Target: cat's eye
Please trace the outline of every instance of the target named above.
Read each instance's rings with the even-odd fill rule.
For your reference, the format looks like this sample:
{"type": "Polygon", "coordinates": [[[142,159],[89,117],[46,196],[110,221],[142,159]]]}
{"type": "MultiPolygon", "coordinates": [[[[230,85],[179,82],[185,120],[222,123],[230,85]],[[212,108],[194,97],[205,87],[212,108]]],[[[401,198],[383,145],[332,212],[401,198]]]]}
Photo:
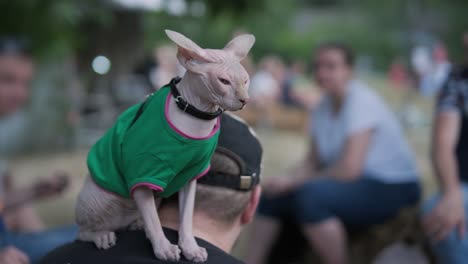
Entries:
{"type": "Polygon", "coordinates": [[[220,82],[226,85],[230,85],[231,84],[229,80],[222,78],[218,78],[220,82]]]}

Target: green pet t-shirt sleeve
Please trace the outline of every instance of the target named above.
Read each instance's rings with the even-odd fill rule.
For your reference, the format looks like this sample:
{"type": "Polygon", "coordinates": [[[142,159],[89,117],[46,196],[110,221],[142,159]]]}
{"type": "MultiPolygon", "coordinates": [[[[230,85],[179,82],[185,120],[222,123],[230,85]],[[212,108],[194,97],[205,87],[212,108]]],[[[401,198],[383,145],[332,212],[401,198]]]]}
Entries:
{"type": "Polygon", "coordinates": [[[125,171],[127,187],[131,196],[135,188],[143,186],[154,190],[159,192],[163,192],[167,186],[172,180],[175,176],[175,174],[171,168],[166,162],[155,156],[151,154],[147,153],[145,154],[141,154],[130,160],[126,165],[125,171]]]}

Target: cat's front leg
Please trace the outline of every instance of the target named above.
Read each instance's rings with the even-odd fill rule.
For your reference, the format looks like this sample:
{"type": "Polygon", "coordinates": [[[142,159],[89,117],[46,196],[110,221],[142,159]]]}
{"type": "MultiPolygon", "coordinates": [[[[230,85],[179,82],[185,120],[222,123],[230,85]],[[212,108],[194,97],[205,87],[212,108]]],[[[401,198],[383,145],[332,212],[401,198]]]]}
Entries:
{"type": "Polygon", "coordinates": [[[166,238],[161,225],[156,206],[155,201],[152,190],[148,188],[144,187],[139,187],[134,191],[133,196],[143,219],[146,235],[152,244],[154,254],[158,259],[168,261],[180,261],[180,250],[178,246],[171,244],[169,240],[166,238]]]}
{"type": "Polygon", "coordinates": [[[208,256],[206,249],[198,245],[194,237],[192,228],[193,222],[194,203],[195,199],[196,185],[196,180],[193,180],[182,189],[179,192],[179,214],[180,218],[179,233],[179,245],[183,255],[188,260],[196,262],[203,262],[207,260],[208,256]]]}

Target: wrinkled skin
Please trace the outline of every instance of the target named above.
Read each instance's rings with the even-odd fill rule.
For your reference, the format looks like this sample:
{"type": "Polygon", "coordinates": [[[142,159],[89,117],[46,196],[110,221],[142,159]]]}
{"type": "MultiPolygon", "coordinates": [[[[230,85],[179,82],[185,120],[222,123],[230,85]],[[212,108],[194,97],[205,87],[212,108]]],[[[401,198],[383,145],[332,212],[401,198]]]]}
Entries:
{"type": "Polygon", "coordinates": [[[179,86],[183,97],[194,102],[194,104],[202,110],[209,111],[215,110],[218,106],[224,109],[234,111],[242,109],[249,99],[248,93],[249,79],[248,74],[240,62],[247,54],[254,42],[254,37],[251,35],[240,35],[227,44],[225,48],[220,50],[208,49],[202,49],[190,40],[178,33],[171,31],[166,31],[167,35],[179,46],[177,56],[180,64],[188,70],[179,86]]]}
{"type": "MultiPolygon", "coordinates": [[[[179,261],[181,252],[189,261],[200,262],[206,261],[208,256],[206,250],[198,246],[193,236],[192,225],[196,185],[196,181],[192,181],[179,191],[179,212],[180,216],[179,241],[178,245],[172,245],[164,235],[158,215],[157,208],[160,202],[160,198],[154,199],[153,191],[145,187],[138,187],[133,194],[133,199],[127,199],[110,194],[99,187],[88,177],[78,197],[76,209],[76,221],[80,228],[78,239],[93,242],[99,249],[107,249],[116,244],[117,238],[114,231],[121,228],[144,229],[148,238],[152,243],[155,256],[159,259],[170,261],[179,261]]],[[[246,71],[240,63],[250,50],[255,40],[254,35],[241,35],[233,39],[222,50],[203,49],[189,39],[177,32],[166,30],[166,34],[178,47],[177,57],[182,66],[186,68],[187,72],[177,86],[182,97],[200,110],[214,112],[220,107],[226,110],[236,111],[242,109],[249,100],[248,93],[249,77],[246,71]]],[[[173,97],[169,103],[169,118],[178,129],[185,133],[195,137],[202,137],[210,134],[217,120],[203,120],[197,119],[183,112],[177,107],[173,97]]]]}

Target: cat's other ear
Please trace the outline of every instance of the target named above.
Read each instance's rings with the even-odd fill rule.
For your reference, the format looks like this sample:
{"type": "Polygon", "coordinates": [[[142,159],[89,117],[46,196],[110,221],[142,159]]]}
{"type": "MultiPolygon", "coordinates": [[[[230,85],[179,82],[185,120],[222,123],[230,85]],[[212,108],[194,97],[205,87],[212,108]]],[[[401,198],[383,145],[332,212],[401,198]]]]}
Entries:
{"type": "Polygon", "coordinates": [[[214,62],[207,54],[205,50],[200,47],[194,42],[180,33],[166,29],[165,32],[168,37],[177,45],[178,49],[178,54],[183,57],[187,61],[193,59],[202,62],[214,62]]]}
{"type": "Polygon", "coordinates": [[[250,34],[244,34],[236,37],[229,42],[223,49],[224,50],[230,52],[231,52],[240,60],[241,60],[246,57],[248,53],[252,47],[255,42],[255,38],[254,35],[250,34]]]}

